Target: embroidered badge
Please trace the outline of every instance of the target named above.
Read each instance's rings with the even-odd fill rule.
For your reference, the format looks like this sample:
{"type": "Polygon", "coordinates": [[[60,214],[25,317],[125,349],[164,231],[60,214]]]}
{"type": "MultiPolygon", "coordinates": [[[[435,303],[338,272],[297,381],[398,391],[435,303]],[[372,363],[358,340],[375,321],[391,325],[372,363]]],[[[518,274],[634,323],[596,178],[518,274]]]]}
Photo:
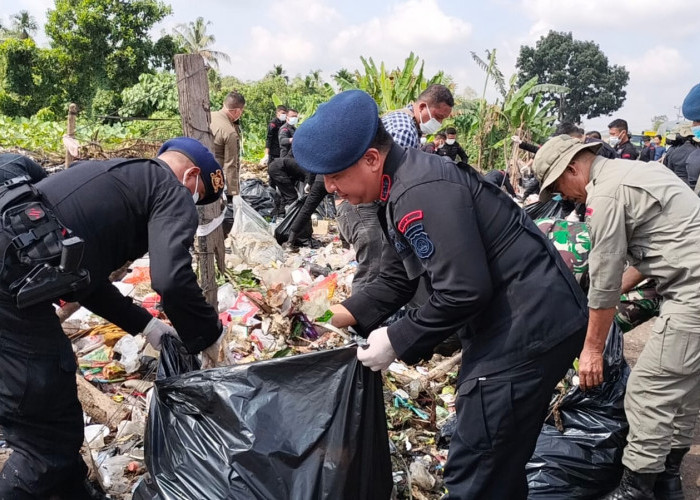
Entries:
{"type": "Polygon", "coordinates": [[[423,213],[421,210],[417,210],[408,213],[400,220],[397,226],[398,229],[402,234],[406,232],[407,227],[412,223],[417,221],[423,219],[423,213]]]}
{"type": "Polygon", "coordinates": [[[224,182],[222,170],[218,169],[216,171],[210,174],[212,187],[213,187],[214,193],[217,193],[219,190],[224,188],[224,182]]]}
{"type": "Polygon", "coordinates": [[[389,237],[397,253],[401,254],[407,250],[407,247],[403,241],[399,238],[394,230],[390,228],[389,233],[389,237]]]}
{"type": "Polygon", "coordinates": [[[417,256],[422,259],[425,259],[429,257],[433,254],[435,249],[433,243],[425,231],[423,224],[417,224],[412,226],[405,232],[405,236],[413,248],[417,256]]]}
{"type": "Polygon", "coordinates": [[[388,200],[390,192],[391,186],[391,178],[387,175],[383,175],[381,182],[382,183],[381,187],[380,200],[384,202],[388,200]]]}

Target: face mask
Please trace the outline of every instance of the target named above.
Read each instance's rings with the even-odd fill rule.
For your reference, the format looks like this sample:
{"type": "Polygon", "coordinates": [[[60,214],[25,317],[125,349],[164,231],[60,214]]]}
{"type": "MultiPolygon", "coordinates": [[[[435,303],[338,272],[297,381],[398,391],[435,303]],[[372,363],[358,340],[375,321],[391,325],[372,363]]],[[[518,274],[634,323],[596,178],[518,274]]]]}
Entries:
{"type": "Polygon", "coordinates": [[[700,125],[696,125],[691,127],[691,131],[692,131],[696,139],[700,140],[700,125]]]}
{"type": "Polygon", "coordinates": [[[610,145],[614,147],[619,144],[620,140],[620,138],[616,136],[611,136],[608,141],[610,145]]]}
{"type": "Polygon", "coordinates": [[[421,137],[420,139],[420,143],[423,145],[427,143],[427,138],[425,137],[421,137]]]}
{"type": "MultiPolygon", "coordinates": [[[[433,118],[428,107],[426,106],[427,111],[430,118],[428,122],[424,123],[421,121],[420,128],[423,133],[428,135],[436,133],[441,127],[441,123],[433,118]]],[[[421,119],[422,120],[422,116],[421,119]]]]}
{"type": "Polygon", "coordinates": [[[294,126],[295,125],[296,125],[298,121],[298,117],[290,117],[288,120],[289,124],[294,126]]]}
{"type": "Polygon", "coordinates": [[[285,122],[283,121],[287,121],[286,120],[287,115],[283,113],[284,114],[280,114],[278,118],[279,120],[285,122]]]}
{"type": "Polygon", "coordinates": [[[446,139],[446,144],[450,145],[454,144],[456,140],[454,139],[446,139]]]}
{"type": "MultiPolygon", "coordinates": [[[[193,202],[196,204],[199,200],[198,184],[199,180],[199,175],[196,176],[196,181],[194,193],[192,195],[193,202]]],[[[184,180],[186,176],[187,172],[184,173],[183,178],[182,184],[185,185],[185,181],[184,180]]]]}

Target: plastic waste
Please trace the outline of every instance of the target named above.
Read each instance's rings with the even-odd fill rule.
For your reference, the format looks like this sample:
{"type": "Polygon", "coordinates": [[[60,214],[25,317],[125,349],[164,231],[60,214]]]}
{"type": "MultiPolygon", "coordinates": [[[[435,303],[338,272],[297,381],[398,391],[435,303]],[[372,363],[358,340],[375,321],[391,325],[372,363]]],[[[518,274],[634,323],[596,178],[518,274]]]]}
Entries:
{"type": "MultiPolygon", "coordinates": [[[[143,348],[144,342],[140,342],[138,337],[127,335],[119,339],[114,346],[114,351],[122,356],[119,361],[128,375],[139,370],[140,364],[140,353],[143,348]]],[[[143,340],[143,336],[139,339],[143,340]]]]}
{"type": "Polygon", "coordinates": [[[146,462],[150,476],[135,489],[134,500],[195,498],[218,499],[367,499],[386,500],[391,496],[392,476],[380,375],[362,366],[356,359],[356,348],[352,347],[188,373],[183,368],[197,366],[196,358],[186,353],[177,339],[168,336],[163,341],[160,367],[146,431],[146,462]]]}
{"type": "Polygon", "coordinates": [[[545,423],[538,439],[535,451],[526,468],[528,479],[529,499],[598,499],[616,487],[622,474],[621,460],[628,430],[623,404],[626,384],[630,370],[623,356],[623,334],[617,325],[613,324],[609,333],[604,353],[604,383],[595,389],[584,392],[577,386],[571,387],[557,406],[564,432],[557,429],[554,416],[550,416],[545,423]]]}
{"type": "Polygon", "coordinates": [[[232,254],[242,262],[250,266],[263,265],[268,265],[272,262],[284,260],[284,253],[269,230],[269,223],[262,217],[248,204],[239,196],[235,196],[232,202],[235,212],[233,227],[229,236],[231,244],[232,254]]]}
{"type": "MultiPolygon", "coordinates": [[[[264,217],[270,217],[274,214],[276,204],[275,199],[276,195],[275,190],[266,185],[261,179],[253,178],[241,182],[240,195],[254,210],[264,217]]],[[[234,225],[235,223],[235,215],[234,217],[234,225]]]]}

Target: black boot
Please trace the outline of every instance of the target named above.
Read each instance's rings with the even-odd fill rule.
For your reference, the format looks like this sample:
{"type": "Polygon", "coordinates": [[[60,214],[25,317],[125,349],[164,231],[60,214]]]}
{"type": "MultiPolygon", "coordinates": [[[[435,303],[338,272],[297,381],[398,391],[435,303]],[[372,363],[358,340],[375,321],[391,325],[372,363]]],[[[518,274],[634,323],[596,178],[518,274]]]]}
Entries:
{"type": "Polygon", "coordinates": [[[633,472],[625,466],[623,475],[620,484],[617,489],[605,496],[602,500],[654,500],[654,496],[653,489],[657,473],[641,473],[633,472]]]}
{"type": "Polygon", "coordinates": [[[665,471],[661,473],[657,476],[654,488],[654,493],[657,500],[684,500],[681,475],[680,470],[682,461],[689,448],[677,448],[670,451],[666,458],[665,465],[665,471]]]}

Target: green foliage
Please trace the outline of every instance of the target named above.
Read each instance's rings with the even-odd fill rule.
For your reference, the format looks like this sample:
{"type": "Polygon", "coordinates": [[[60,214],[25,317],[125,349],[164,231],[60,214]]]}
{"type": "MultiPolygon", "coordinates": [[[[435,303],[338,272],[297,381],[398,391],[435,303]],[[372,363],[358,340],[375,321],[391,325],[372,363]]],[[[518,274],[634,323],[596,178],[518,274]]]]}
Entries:
{"type": "Polygon", "coordinates": [[[551,31],[537,42],[535,47],[522,46],[517,62],[519,76],[518,83],[521,85],[538,75],[540,81],[564,86],[570,89],[568,93],[544,92],[543,103],[552,102],[560,120],[578,123],[584,115],[588,119],[609,114],[621,108],[626,98],[625,88],[629,79],[629,74],[623,66],[610,65],[606,56],[594,42],[574,40],[571,33],[551,31]]]}
{"type": "Polygon", "coordinates": [[[363,90],[373,97],[378,104],[381,113],[404,107],[416,99],[421,92],[430,85],[444,83],[444,73],[440,72],[428,79],[424,77],[423,70],[424,64],[412,51],[405,62],[403,67],[388,71],[382,61],[378,69],[372,58],[367,59],[361,57],[364,69],[364,74],[357,71],[352,79],[348,79],[348,70],[340,71],[333,76],[335,80],[342,90],[357,89],[363,90]],[[416,74],[419,61],[420,65],[416,74]]]}
{"type": "Polygon", "coordinates": [[[70,100],[77,103],[81,109],[89,109],[92,98],[99,88],[121,93],[122,89],[137,82],[139,75],[149,70],[149,61],[154,55],[154,44],[149,35],[150,29],[172,11],[169,7],[157,0],[133,0],[126,2],[107,0],[55,0],[55,8],[49,11],[46,32],[59,57],[61,77],[70,100]]]}
{"type": "Polygon", "coordinates": [[[121,94],[122,107],[118,110],[120,115],[126,117],[148,117],[156,111],[166,112],[175,117],[178,113],[178,93],[175,73],[163,72],[154,74],[146,73],[140,75],[137,84],[124,89],[121,94]]]}
{"type": "Polygon", "coordinates": [[[195,21],[187,24],[180,24],[173,30],[175,42],[181,47],[184,53],[193,54],[200,54],[208,65],[216,70],[220,59],[230,63],[230,57],[225,53],[213,50],[211,47],[216,41],[214,36],[207,33],[207,28],[211,25],[211,21],[204,21],[203,17],[198,17],[195,21]]]}

